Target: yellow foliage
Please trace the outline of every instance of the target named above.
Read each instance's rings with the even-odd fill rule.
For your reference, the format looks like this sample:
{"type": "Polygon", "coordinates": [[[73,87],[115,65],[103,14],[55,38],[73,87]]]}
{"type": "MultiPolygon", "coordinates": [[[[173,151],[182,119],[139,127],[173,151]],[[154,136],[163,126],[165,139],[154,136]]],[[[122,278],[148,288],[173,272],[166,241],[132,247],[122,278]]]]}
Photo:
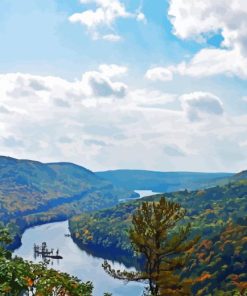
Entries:
{"type": "Polygon", "coordinates": [[[90,233],[91,232],[87,229],[84,229],[84,235],[89,235],[90,233]]]}

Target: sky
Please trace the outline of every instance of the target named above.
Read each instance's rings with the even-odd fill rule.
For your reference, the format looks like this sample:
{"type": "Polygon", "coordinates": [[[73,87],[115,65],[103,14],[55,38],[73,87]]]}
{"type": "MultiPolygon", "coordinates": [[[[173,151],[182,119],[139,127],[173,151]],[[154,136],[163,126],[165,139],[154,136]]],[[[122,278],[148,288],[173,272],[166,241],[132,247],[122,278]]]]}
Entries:
{"type": "Polygon", "coordinates": [[[84,166],[94,171],[114,169],[140,169],[166,171],[236,172],[247,169],[247,2],[243,0],[154,0],[11,0],[1,0],[0,5],[0,154],[18,158],[31,159],[46,162],[68,161],[84,166]]]}

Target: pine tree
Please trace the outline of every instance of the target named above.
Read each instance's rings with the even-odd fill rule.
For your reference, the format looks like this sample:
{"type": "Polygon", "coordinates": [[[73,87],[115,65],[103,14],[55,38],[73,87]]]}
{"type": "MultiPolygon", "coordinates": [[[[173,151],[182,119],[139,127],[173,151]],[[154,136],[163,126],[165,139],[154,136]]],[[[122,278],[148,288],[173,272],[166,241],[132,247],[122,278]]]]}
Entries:
{"type": "Polygon", "coordinates": [[[181,277],[181,271],[186,265],[190,256],[191,251],[199,239],[199,236],[189,240],[191,226],[189,225],[178,227],[177,224],[184,218],[186,211],[177,203],[169,201],[162,197],[159,202],[143,202],[134,214],[132,220],[132,227],[129,232],[130,241],[136,253],[140,254],[144,258],[145,264],[143,271],[132,272],[124,271],[114,270],[107,261],[104,262],[103,267],[107,273],[115,278],[127,281],[139,281],[148,282],[148,287],[149,295],[156,296],[191,295],[190,288],[192,281],[181,277]]]}

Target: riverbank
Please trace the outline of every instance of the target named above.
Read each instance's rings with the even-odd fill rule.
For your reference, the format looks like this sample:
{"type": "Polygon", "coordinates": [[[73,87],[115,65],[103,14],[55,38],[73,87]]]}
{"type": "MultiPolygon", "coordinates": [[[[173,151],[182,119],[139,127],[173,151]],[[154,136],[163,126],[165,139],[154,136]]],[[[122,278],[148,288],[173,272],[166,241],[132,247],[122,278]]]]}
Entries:
{"type": "MultiPolygon", "coordinates": [[[[33,248],[34,243],[39,244],[45,241],[47,244],[48,248],[53,248],[55,249],[59,248],[59,252],[63,258],[62,260],[55,260],[51,261],[49,266],[53,268],[70,274],[79,278],[83,281],[92,281],[94,288],[93,296],[102,296],[104,292],[112,293],[115,296],[141,296],[143,289],[143,285],[136,283],[131,283],[127,285],[121,281],[112,278],[103,270],[102,266],[104,259],[96,257],[81,249],[75,244],[71,237],[66,237],[65,234],[67,234],[69,230],[68,225],[68,221],[61,222],[51,223],[30,228],[24,232],[22,239],[22,245],[19,249],[15,250],[14,254],[28,260],[36,262],[41,258],[34,259],[33,248]]],[[[115,261],[110,262],[116,269],[124,269],[127,267],[115,261]]]]}
{"type": "Polygon", "coordinates": [[[110,247],[112,248],[105,248],[101,246],[91,243],[84,245],[81,240],[77,239],[70,229],[71,237],[71,238],[76,245],[82,250],[95,257],[101,258],[107,260],[118,262],[125,265],[128,268],[135,267],[135,269],[140,270],[142,269],[142,265],[143,263],[140,257],[134,256],[134,252],[130,252],[122,250],[123,249],[116,248],[110,247]]]}
{"type": "Polygon", "coordinates": [[[50,223],[63,222],[69,220],[66,218],[61,219],[57,218],[58,219],[51,219],[48,221],[44,222],[40,221],[36,221],[30,224],[26,225],[26,227],[22,227],[18,229],[18,233],[14,235],[13,240],[11,244],[9,244],[8,249],[12,251],[14,251],[22,246],[22,237],[25,232],[26,231],[31,228],[38,226],[46,225],[46,224],[50,223]]]}

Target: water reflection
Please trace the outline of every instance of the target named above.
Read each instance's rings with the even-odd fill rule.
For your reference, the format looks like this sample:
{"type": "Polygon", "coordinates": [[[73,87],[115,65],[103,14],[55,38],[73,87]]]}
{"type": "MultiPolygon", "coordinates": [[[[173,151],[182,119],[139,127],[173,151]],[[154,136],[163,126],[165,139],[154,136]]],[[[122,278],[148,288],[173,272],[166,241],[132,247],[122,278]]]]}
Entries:
{"type": "Polygon", "coordinates": [[[33,257],[35,262],[37,260],[35,259],[41,258],[43,262],[47,264],[48,266],[49,264],[53,265],[55,259],[56,261],[59,266],[59,260],[63,259],[59,252],[59,249],[54,250],[54,248],[49,249],[46,242],[42,242],[42,245],[34,244],[33,249],[33,257]]]}
{"type": "MultiPolygon", "coordinates": [[[[112,278],[103,270],[102,265],[104,259],[93,256],[79,248],[73,241],[69,235],[67,236],[64,234],[69,234],[68,221],[62,222],[52,223],[34,227],[25,231],[22,238],[22,246],[13,253],[27,260],[38,262],[44,260],[48,260],[49,266],[55,269],[68,273],[77,277],[84,281],[93,281],[94,289],[93,296],[103,296],[103,292],[108,292],[113,294],[113,296],[141,296],[143,291],[144,285],[139,283],[129,283],[127,284],[121,281],[112,278]],[[46,242],[48,250],[57,250],[59,247],[59,253],[62,255],[63,259],[59,260],[52,258],[42,258],[42,256],[34,256],[34,244],[41,246],[43,242],[46,242]]],[[[126,268],[124,265],[117,262],[110,262],[115,269],[121,269],[134,270],[134,268],[126,268]]],[[[138,192],[143,196],[146,195],[154,194],[152,191],[147,191],[138,192]]]]}
{"type": "MultiPolygon", "coordinates": [[[[46,242],[50,249],[55,249],[59,248],[60,253],[64,258],[60,260],[46,258],[49,262],[49,266],[60,271],[66,272],[79,278],[84,281],[92,281],[94,286],[94,296],[102,296],[105,291],[113,294],[113,296],[138,296],[142,295],[143,285],[136,283],[131,283],[127,284],[112,278],[104,272],[102,267],[103,259],[95,257],[78,248],[77,246],[70,237],[65,237],[64,233],[68,233],[68,221],[64,222],[58,222],[34,227],[27,230],[22,237],[22,246],[16,250],[14,254],[22,257],[25,259],[37,262],[42,262],[42,256],[37,256],[34,259],[34,249],[33,251],[34,244],[38,245],[42,245],[43,242],[46,242]]],[[[115,269],[123,269],[125,266],[116,262],[111,262],[115,269]]]]}

